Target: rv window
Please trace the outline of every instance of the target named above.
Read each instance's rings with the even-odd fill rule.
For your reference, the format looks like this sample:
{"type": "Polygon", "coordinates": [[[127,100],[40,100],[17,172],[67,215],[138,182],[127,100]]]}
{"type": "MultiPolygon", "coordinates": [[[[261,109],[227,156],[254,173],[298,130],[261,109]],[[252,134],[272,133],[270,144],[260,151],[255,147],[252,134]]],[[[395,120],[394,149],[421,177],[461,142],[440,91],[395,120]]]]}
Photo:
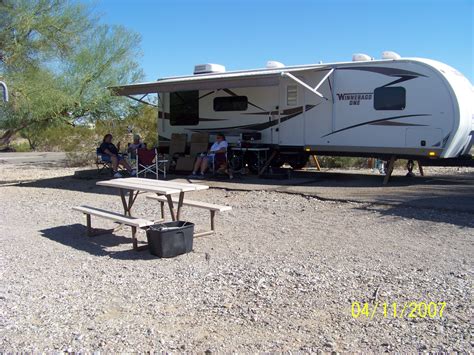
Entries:
{"type": "Polygon", "coordinates": [[[287,106],[296,106],[297,104],[297,86],[295,85],[288,85],[287,88],[287,106]]]}
{"type": "Polygon", "coordinates": [[[173,126],[199,125],[199,91],[184,91],[182,92],[174,92],[170,93],[170,124],[173,126]]]}
{"type": "Polygon", "coordinates": [[[247,110],[248,106],[248,98],[245,96],[230,96],[228,97],[218,97],[214,98],[213,104],[214,108],[214,111],[243,111],[247,110]]]}
{"type": "Polygon", "coordinates": [[[405,88],[401,87],[379,87],[374,90],[374,106],[375,110],[401,110],[405,109],[406,103],[406,92],[405,88]]]}

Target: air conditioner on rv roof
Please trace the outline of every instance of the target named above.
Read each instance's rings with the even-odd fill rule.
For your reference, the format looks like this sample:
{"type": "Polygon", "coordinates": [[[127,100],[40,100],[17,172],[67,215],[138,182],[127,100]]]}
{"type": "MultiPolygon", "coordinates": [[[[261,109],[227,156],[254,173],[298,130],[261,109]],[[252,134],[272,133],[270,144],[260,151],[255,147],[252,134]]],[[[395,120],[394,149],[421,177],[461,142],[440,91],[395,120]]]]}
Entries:
{"type": "Polygon", "coordinates": [[[361,53],[354,53],[352,57],[352,61],[370,61],[371,59],[371,57],[369,55],[361,53]]]}
{"type": "Polygon", "coordinates": [[[382,59],[394,59],[392,60],[400,59],[401,57],[398,53],[391,51],[385,51],[383,52],[382,53],[382,59]]]}
{"type": "Polygon", "coordinates": [[[271,61],[267,61],[266,66],[267,69],[273,69],[282,68],[286,66],[283,63],[276,61],[269,60],[271,61]]]}
{"type": "Polygon", "coordinates": [[[207,63],[205,64],[201,64],[195,65],[194,70],[194,74],[203,74],[214,73],[225,72],[225,66],[217,64],[207,63]]]}

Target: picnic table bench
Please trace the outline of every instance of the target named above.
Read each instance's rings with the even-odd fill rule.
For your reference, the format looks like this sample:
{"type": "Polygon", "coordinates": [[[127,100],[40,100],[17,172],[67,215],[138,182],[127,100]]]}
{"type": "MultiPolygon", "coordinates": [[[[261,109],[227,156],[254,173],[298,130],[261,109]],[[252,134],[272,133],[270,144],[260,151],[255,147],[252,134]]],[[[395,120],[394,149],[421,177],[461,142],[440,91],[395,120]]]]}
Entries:
{"type": "MultiPolygon", "coordinates": [[[[215,216],[216,212],[230,211],[233,208],[230,206],[225,206],[214,204],[198,201],[183,199],[181,204],[184,206],[190,206],[202,209],[210,210],[210,222],[211,230],[194,234],[194,237],[199,237],[215,233],[215,216]]],[[[159,201],[161,206],[161,218],[164,219],[164,204],[169,201],[166,197],[153,195],[149,195],[145,198],[159,201]]],[[[172,198],[172,202],[175,204],[179,203],[179,200],[172,198]]]]}
{"type": "Polygon", "coordinates": [[[155,222],[140,218],[137,218],[129,216],[125,216],[121,214],[89,206],[83,206],[77,206],[72,208],[75,210],[84,213],[86,217],[87,232],[88,236],[93,236],[94,234],[91,224],[91,215],[114,221],[131,227],[132,231],[132,240],[134,249],[138,249],[138,245],[136,237],[137,228],[144,228],[148,226],[153,225],[155,222]]]}

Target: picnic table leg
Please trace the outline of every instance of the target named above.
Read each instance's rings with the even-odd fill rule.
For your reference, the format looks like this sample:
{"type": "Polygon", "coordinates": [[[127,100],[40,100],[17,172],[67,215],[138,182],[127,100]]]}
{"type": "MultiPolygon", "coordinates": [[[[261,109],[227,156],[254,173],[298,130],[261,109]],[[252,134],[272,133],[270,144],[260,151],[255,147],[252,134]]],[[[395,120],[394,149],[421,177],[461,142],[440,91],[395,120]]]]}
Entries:
{"type": "Polygon", "coordinates": [[[176,217],[178,221],[180,218],[181,211],[183,204],[184,196],[184,192],[181,191],[179,195],[178,206],[177,211],[177,215],[176,217]]]}
{"type": "Polygon", "coordinates": [[[171,195],[166,195],[167,200],[170,211],[172,221],[176,221],[176,217],[175,213],[172,199],[171,195]]]}
{"type": "Polygon", "coordinates": [[[138,190],[135,194],[133,190],[129,190],[119,189],[124,210],[124,215],[127,216],[127,215],[131,217],[131,209],[138,195],[139,191],[138,190]],[[126,199],[126,194],[128,191],[128,203],[126,199]]]}
{"type": "Polygon", "coordinates": [[[138,250],[138,245],[136,237],[136,234],[137,228],[134,226],[131,227],[132,231],[132,236],[133,248],[134,250],[138,250]]]}
{"type": "Polygon", "coordinates": [[[133,190],[131,190],[129,191],[128,208],[128,214],[131,218],[131,209],[133,205],[134,201],[134,200],[133,196],[134,198],[133,190]]]}
{"type": "Polygon", "coordinates": [[[126,200],[126,198],[125,194],[126,194],[124,189],[119,189],[122,202],[124,210],[124,214],[125,216],[129,215],[130,217],[130,208],[126,200]]]}
{"type": "Polygon", "coordinates": [[[93,232],[92,234],[91,222],[91,218],[90,214],[86,214],[87,233],[87,234],[89,237],[92,236],[93,232]]]}
{"type": "Polygon", "coordinates": [[[165,216],[164,211],[164,202],[162,201],[160,201],[161,213],[161,217],[164,221],[165,216]]]}
{"type": "Polygon", "coordinates": [[[215,219],[216,211],[212,210],[210,212],[210,218],[211,230],[198,233],[195,233],[194,236],[196,238],[205,236],[210,235],[215,233],[215,219]]]}
{"type": "Polygon", "coordinates": [[[215,231],[215,215],[216,211],[212,210],[210,212],[211,229],[211,231],[215,231]]]}

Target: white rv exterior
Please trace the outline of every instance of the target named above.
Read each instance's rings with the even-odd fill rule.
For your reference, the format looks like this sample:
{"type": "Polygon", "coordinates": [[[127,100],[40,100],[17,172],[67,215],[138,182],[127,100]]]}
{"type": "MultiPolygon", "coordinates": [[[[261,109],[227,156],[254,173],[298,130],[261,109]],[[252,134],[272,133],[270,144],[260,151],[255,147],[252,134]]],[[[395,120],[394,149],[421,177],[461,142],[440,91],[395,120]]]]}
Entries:
{"type": "Polygon", "coordinates": [[[154,82],[111,88],[119,95],[131,95],[155,92],[159,94],[161,105],[158,126],[160,140],[169,140],[172,133],[208,132],[212,134],[223,132],[230,142],[241,139],[242,134],[258,133],[254,143],[287,153],[342,155],[384,157],[393,156],[415,159],[419,157],[444,158],[454,158],[468,153],[474,139],[474,92],[471,84],[462,74],[445,64],[432,60],[415,58],[371,60],[286,67],[272,63],[270,68],[246,71],[210,73],[163,79],[154,82]]]}

